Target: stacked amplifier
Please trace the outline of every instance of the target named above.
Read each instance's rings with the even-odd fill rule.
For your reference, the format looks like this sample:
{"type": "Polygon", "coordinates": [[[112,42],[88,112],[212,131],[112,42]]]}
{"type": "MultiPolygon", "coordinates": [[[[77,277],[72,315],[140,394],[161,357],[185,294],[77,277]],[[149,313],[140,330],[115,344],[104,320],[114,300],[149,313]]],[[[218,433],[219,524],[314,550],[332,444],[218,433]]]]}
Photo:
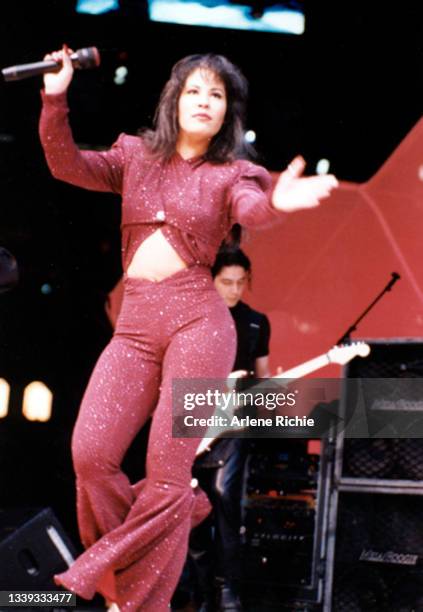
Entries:
{"type": "Polygon", "coordinates": [[[367,359],[355,359],[346,367],[341,407],[341,426],[336,439],[336,449],[328,528],[328,549],[324,601],[324,612],[371,612],[388,611],[407,612],[423,610],[423,437],[419,437],[423,429],[423,341],[381,340],[376,342],[369,341],[371,352],[367,359]],[[366,421],[369,434],[365,437],[349,437],[343,425],[349,420],[353,428],[363,428],[363,423],[353,423],[354,410],[366,421]]]}

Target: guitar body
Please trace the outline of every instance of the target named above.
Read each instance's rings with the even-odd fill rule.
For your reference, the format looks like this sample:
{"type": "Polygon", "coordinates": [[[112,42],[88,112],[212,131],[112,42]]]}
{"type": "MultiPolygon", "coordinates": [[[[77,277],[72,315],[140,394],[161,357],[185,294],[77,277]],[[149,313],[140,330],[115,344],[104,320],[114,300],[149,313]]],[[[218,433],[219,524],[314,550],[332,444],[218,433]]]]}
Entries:
{"type": "MultiPolygon", "coordinates": [[[[288,379],[292,380],[301,378],[318,370],[332,363],[336,363],[343,366],[357,356],[365,357],[370,354],[370,349],[369,345],[363,342],[356,342],[347,345],[339,346],[335,346],[326,353],[312,359],[306,362],[266,380],[273,381],[281,380],[281,384],[288,379]]],[[[218,440],[222,438],[225,432],[212,436],[208,436],[206,432],[197,449],[196,455],[197,457],[210,450],[213,444],[218,440]]],[[[229,375],[229,388],[233,388],[234,383],[241,373],[236,372],[229,375]]],[[[251,392],[258,388],[263,389],[263,382],[250,388],[248,391],[251,392]]],[[[233,403],[232,414],[241,404],[235,401],[233,403]]],[[[225,414],[230,415],[230,410],[225,414]]],[[[229,431],[235,431],[233,427],[229,431]]]]}

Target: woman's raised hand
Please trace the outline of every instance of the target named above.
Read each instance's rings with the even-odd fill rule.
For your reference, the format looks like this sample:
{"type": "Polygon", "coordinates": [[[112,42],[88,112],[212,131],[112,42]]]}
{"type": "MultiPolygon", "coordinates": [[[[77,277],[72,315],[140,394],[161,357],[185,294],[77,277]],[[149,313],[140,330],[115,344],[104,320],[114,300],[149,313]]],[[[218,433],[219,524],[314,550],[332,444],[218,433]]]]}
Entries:
{"type": "Polygon", "coordinates": [[[72,79],[74,70],[70,57],[73,51],[64,44],[62,50],[53,52],[45,56],[43,60],[53,60],[62,64],[60,71],[56,72],[46,73],[44,76],[44,80],[45,92],[48,94],[58,94],[66,91],[72,79]]]}
{"type": "Polygon", "coordinates": [[[272,205],[278,210],[287,212],[316,207],[322,199],[327,198],[330,194],[332,190],[338,186],[338,181],[334,175],[318,175],[307,177],[302,177],[305,167],[305,161],[300,155],[291,162],[286,170],[280,174],[272,195],[272,205]]]}

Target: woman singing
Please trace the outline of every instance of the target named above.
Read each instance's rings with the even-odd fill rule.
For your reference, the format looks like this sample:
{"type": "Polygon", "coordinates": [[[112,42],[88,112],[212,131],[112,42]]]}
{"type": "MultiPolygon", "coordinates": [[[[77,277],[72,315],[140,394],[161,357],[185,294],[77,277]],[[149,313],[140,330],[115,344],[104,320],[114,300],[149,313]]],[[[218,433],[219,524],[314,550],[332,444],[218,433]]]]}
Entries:
{"type": "Polygon", "coordinates": [[[217,249],[235,222],[248,227],[266,226],[290,211],[316,206],[338,184],[333,176],[302,177],[305,161],[297,157],[281,175],[272,192],[269,172],[245,159],[243,120],[248,85],[239,70],[221,55],[189,55],[176,64],[159,100],[154,129],[136,137],[122,134],[108,152],[80,151],[74,143],[67,119],[66,91],[74,73],[67,48],[45,57],[62,63],[61,71],[46,75],[40,130],[42,143],[51,172],[57,178],[87,189],[116,192],[122,195],[122,239],[124,278],[124,299],[114,336],[100,357],[85,393],[73,435],[72,450],[77,482],[77,511],[81,538],[86,550],[66,572],[56,577],[57,583],[89,600],[97,591],[123,611],[162,612],[167,609],[185,560],[190,527],[206,515],[209,507],[204,494],[191,488],[191,470],[199,439],[172,438],[172,378],[226,378],[233,363],[235,352],[235,332],[229,311],[215,290],[210,271],[217,249]],[[134,436],[152,415],[145,479],[133,487],[119,466],[134,436]]]}

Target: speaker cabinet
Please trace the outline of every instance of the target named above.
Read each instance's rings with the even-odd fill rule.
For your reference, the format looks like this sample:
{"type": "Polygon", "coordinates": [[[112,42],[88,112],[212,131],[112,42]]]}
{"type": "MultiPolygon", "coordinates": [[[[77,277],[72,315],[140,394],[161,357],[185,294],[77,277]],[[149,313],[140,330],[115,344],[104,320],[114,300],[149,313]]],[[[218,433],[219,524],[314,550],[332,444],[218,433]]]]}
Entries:
{"type": "Polygon", "coordinates": [[[323,612],[423,612],[423,438],[418,437],[418,429],[412,432],[413,437],[395,434],[399,431],[398,421],[412,415],[412,422],[423,422],[423,341],[400,339],[393,340],[367,341],[371,348],[368,358],[352,360],[344,370],[345,378],[340,405],[341,423],[345,423],[357,399],[357,388],[366,411],[366,420],[383,419],[386,437],[370,434],[367,438],[349,437],[341,425],[335,440],[335,456],[333,486],[330,494],[325,590],[323,612]]]}
{"type": "Polygon", "coordinates": [[[76,552],[72,543],[67,536],[58,520],[50,508],[38,510],[28,510],[4,511],[0,512],[0,590],[52,590],[57,588],[53,581],[53,575],[66,570],[75,558],[76,552]]]}
{"type": "Polygon", "coordinates": [[[423,609],[423,498],[406,495],[388,495],[375,492],[369,493],[342,492],[339,496],[336,531],[337,535],[333,577],[332,610],[338,612],[385,611],[409,612],[423,609]]]}

